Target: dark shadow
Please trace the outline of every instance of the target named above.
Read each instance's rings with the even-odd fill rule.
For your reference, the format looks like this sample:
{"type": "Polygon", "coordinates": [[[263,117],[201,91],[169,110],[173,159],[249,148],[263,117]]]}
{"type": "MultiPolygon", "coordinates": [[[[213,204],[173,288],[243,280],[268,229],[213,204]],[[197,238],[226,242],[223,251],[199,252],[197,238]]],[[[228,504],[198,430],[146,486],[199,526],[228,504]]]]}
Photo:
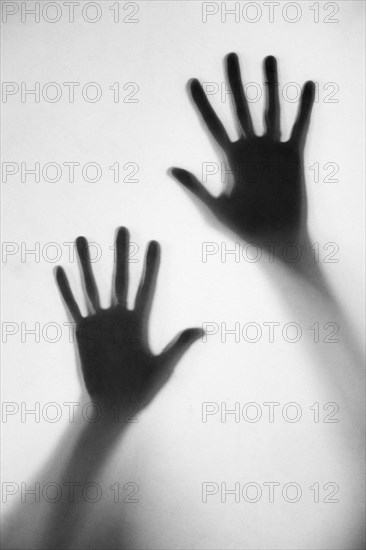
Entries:
{"type": "MultiPolygon", "coordinates": [[[[148,344],[148,324],[160,261],[160,246],[155,240],[148,244],[143,273],[137,293],[133,310],[127,308],[129,235],[126,228],[119,228],[116,238],[116,265],[114,276],[112,305],[108,308],[101,309],[98,290],[91,267],[88,244],[84,237],[79,237],[76,242],[83,277],[83,286],[89,312],[84,318],[72,292],[64,270],[60,267],[56,270],[56,280],[68,311],[76,325],[76,341],[83,379],[89,398],[84,396],[83,401],[92,404],[92,413],[87,422],[79,417],[75,425],[66,432],[56,450],[38,474],[37,481],[46,483],[57,480],[59,485],[67,483],[76,484],[75,495],[52,502],[42,494],[41,502],[18,507],[8,520],[5,537],[7,548],[38,548],[44,550],[69,550],[76,547],[82,548],[92,529],[90,522],[90,499],[86,498],[82,488],[91,483],[97,483],[122,436],[130,425],[131,413],[136,414],[147,406],[169,379],[175,367],[184,353],[203,333],[200,328],[183,330],[159,355],[153,355],[148,344]]],[[[120,549],[126,548],[127,543],[118,521],[115,525],[112,520],[109,526],[113,533],[108,544],[113,545],[116,541],[120,549]]]]}

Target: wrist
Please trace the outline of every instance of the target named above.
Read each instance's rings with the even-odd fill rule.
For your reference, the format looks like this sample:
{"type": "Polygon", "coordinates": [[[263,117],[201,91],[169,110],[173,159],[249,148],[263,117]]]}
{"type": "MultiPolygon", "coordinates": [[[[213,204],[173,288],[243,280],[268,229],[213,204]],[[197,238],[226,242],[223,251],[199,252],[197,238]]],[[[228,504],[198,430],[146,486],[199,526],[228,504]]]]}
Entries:
{"type": "Polygon", "coordinates": [[[264,242],[263,244],[266,249],[267,247],[270,262],[276,262],[294,271],[307,273],[306,272],[320,271],[319,255],[317,251],[316,243],[312,242],[307,232],[305,234],[299,235],[289,235],[287,238],[264,242]]]}
{"type": "Polygon", "coordinates": [[[136,403],[133,402],[113,400],[115,401],[105,401],[93,398],[83,400],[83,423],[91,427],[91,429],[101,427],[102,429],[121,430],[131,424],[138,423],[139,421],[139,409],[136,403]]]}

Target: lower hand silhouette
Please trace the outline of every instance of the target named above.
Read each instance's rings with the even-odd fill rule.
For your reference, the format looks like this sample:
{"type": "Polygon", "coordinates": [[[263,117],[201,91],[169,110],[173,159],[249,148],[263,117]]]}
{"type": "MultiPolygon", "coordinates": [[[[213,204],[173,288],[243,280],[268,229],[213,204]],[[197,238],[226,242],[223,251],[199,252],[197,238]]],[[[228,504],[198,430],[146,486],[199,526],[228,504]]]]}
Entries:
{"type": "Polygon", "coordinates": [[[272,56],[265,58],[265,69],[267,89],[267,103],[265,115],[266,130],[263,136],[255,135],[242,83],[238,58],[236,54],[230,53],[226,59],[228,80],[232,89],[236,113],[240,128],[240,138],[235,142],[231,142],[221,122],[212,108],[202,87],[198,80],[191,80],[190,87],[192,97],[209,130],[226,155],[231,169],[234,173],[234,184],[231,191],[226,191],[216,198],[210,194],[194,175],[180,168],[174,168],[170,170],[174,177],[207,205],[214,215],[243,239],[265,246],[267,242],[276,241],[280,244],[291,242],[302,243],[307,240],[306,222],[307,212],[303,167],[303,151],[313,103],[315,87],[313,82],[307,82],[303,89],[299,111],[290,139],[285,142],[280,142],[280,125],[277,68],[276,59],[272,56]]]}
{"type": "Polygon", "coordinates": [[[140,409],[147,405],[169,378],[176,364],[192,343],[202,336],[202,329],[186,329],[158,355],[153,355],[149,350],[147,328],[159,263],[160,251],[159,245],[155,240],[149,243],[145,261],[144,271],[136,297],[134,309],[130,310],[126,306],[128,279],[127,255],[129,244],[128,230],[120,227],[116,241],[116,270],[114,284],[114,295],[112,306],[106,309],[101,308],[97,288],[91,268],[87,240],[80,236],[76,241],[78,254],[83,273],[87,298],[92,311],[90,315],[83,317],[75,300],[64,271],[61,267],[57,268],[56,277],[59,288],[70,313],[76,323],[76,336],[84,380],[89,395],[96,404],[108,408],[121,404],[133,403],[136,409],[140,409]]]}

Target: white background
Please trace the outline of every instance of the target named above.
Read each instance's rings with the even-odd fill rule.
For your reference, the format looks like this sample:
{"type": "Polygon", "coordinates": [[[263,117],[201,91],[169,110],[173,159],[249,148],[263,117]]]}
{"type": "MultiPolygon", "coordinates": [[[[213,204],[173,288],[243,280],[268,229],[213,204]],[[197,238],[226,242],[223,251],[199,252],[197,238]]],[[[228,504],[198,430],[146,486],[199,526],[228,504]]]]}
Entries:
{"type": "MultiPolygon", "coordinates": [[[[83,20],[77,7],[74,24],[69,23],[66,7],[59,23],[21,21],[19,12],[2,25],[2,81],[28,84],[58,82],[64,94],[57,104],[29,97],[23,104],[18,93],[3,103],[2,162],[28,163],[98,162],[104,173],[99,183],[84,182],[77,170],[75,183],[68,182],[66,169],[59,183],[35,182],[31,175],[23,184],[18,174],[2,184],[2,241],[28,245],[60,243],[63,264],[79,303],[83,303],[77,263],[70,263],[66,243],[82,234],[102,247],[102,257],[94,266],[104,306],[109,300],[113,262],[112,243],[116,227],[126,225],[139,248],[138,263],[131,263],[130,300],[137,289],[146,242],[155,238],[162,244],[162,260],[150,326],[151,348],[158,353],[179,330],[207,322],[234,324],[297,321],[260,263],[235,262],[232,255],[221,263],[218,253],[203,264],[201,257],[202,242],[224,243],[232,249],[236,240],[208,222],[192,198],[166,173],[170,166],[184,167],[200,177],[202,162],[220,161],[184,89],[191,76],[206,82],[225,83],[224,56],[232,50],[239,53],[244,81],[262,84],[262,60],[269,53],[278,57],[280,83],[319,81],[320,98],[314,107],[305,154],[311,240],[339,244],[338,263],[322,265],[336,294],[352,318],[356,338],[363,334],[363,310],[364,84],[364,4],[360,1],[337,2],[339,23],[323,23],[329,12],[320,1],[320,23],[314,23],[313,2],[296,2],[302,12],[298,23],[287,23],[282,16],[283,1],[276,9],[274,23],[269,23],[268,10],[260,1],[262,16],[258,22],[235,21],[232,15],[223,23],[219,12],[203,23],[201,1],[138,1],[137,23],[113,23],[112,2],[99,2],[103,16],[94,25],[83,20]],[[114,103],[109,85],[134,81],[139,86],[138,103],[114,103]],[[115,162],[139,164],[138,183],[113,183],[110,166],[115,162]],[[308,166],[336,162],[339,166],[338,183],[315,183],[308,166]],[[81,97],[80,88],[89,82],[99,82],[104,94],[98,103],[88,103],[81,97]],[[331,82],[338,84],[337,103],[324,103],[324,84],[331,82]],[[64,82],[79,82],[74,103],[69,103],[64,82]]],[[[359,481],[338,424],[312,423],[311,403],[337,400],[331,389],[320,384],[316,360],[303,341],[291,345],[280,338],[270,345],[264,333],[260,343],[221,341],[219,334],[194,345],[180,363],[174,377],[128,433],[105,483],[136,481],[140,486],[140,504],[122,507],[119,513],[129,521],[134,548],[362,548],[359,532],[361,524],[359,481]],[[201,402],[225,402],[232,407],[235,402],[296,401],[304,408],[304,418],[298,423],[258,421],[221,423],[218,414],[202,424],[201,402]],[[202,504],[201,483],[205,481],[235,483],[274,481],[300,483],[305,496],[295,505],[280,499],[271,505],[264,496],[257,504],[229,501],[222,505],[218,494],[202,504]],[[313,504],[308,487],[316,481],[339,483],[341,495],[339,504],[313,504]]],[[[35,342],[31,335],[22,344],[19,332],[3,346],[2,400],[25,404],[78,401],[80,390],[74,350],[65,329],[59,343],[35,342]]],[[[68,320],[54,281],[52,262],[16,254],[3,261],[3,322],[64,324],[68,320]]],[[[3,480],[31,481],[69,427],[64,407],[62,420],[56,423],[10,418],[3,428],[4,451],[3,480]]],[[[229,95],[223,103],[218,93],[210,99],[232,137],[236,137],[229,95]]],[[[281,99],[283,139],[289,135],[299,103],[281,99]]],[[[263,98],[250,105],[256,129],[262,131],[263,98]]],[[[212,192],[220,191],[218,174],[207,181],[212,192]]]]}

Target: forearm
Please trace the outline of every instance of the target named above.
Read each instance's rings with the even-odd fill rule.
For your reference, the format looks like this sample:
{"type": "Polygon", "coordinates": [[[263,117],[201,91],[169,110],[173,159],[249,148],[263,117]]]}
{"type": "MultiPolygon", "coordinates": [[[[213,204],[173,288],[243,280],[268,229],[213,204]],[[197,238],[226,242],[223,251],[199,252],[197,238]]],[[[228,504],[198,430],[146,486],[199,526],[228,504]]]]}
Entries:
{"type": "Polygon", "coordinates": [[[361,428],[362,423],[361,416],[364,400],[364,375],[362,350],[351,321],[343,310],[340,304],[333,294],[331,286],[328,282],[320,263],[314,255],[310,246],[303,246],[301,260],[297,262],[275,262],[268,265],[266,271],[267,275],[280,294],[293,321],[298,322],[302,327],[304,334],[308,336],[307,349],[312,366],[316,366],[319,371],[314,371],[314,376],[318,376],[320,383],[342,403],[344,413],[352,424],[361,428]]]}
{"type": "Polygon", "coordinates": [[[132,420],[131,413],[125,414],[131,407],[121,405],[118,416],[117,407],[93,407],[87,396],[79,400],[82,404],[82,410],[89,413],[75,417],[48,461],[29,483],[29,487],[38,484],[42,489],[38,501],[27,501],[20,503],[5,522],[4,543],[6,548],[37,548],[46,550],[76,548],[76,542],[82,532],[82,527],[88,524],[90,512],[93,507],[93,497],[96,487],[102,494],[101,505],[103,506],[103,496],[111,493],[103,486],[103,474],[110,456],[132,420]],[[59,497],[55,501],[53,487],[58,488],[59,497]],[[97,418],[93,418],[92,410],[97,411],[97,418]],[[51,487],[45,494],[44,487],[51,487]]]}
{"type": "Polygon", "coordinates": [[[81,429],[72,448],[68,458],[59,475],[59,484],[71,484],[73,492],[72,497],[61,501],[56,507],[49,507],[45,523],[46,527],[41,542],[41,548],[68,549],[74,544],[80,533],[80,517],[84,525],[88,514],[88,504],[85,499],[84,492],[89,483],[99,487],[104,469],[112,452],[129,424],[122,415],[118,413],[118,407],[100,406],[96,406],[97,418],[91,422],[87,422],[81,429]]]}

